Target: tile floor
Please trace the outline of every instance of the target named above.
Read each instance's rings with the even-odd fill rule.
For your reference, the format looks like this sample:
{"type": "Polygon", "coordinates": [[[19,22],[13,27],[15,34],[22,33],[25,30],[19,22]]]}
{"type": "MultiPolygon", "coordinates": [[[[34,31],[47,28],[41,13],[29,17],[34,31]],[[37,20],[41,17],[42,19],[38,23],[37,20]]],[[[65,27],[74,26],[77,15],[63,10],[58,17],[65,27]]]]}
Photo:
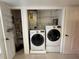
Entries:
{"type": "Polygon", "coordinates": [[[79,59],[79,56],[77,55],[64,55],[57,53],[53,53],[41,54],[35,54],[25,55],[23,54],[23,50],[19,51],[21,52],[18,52],[14,58],[15,59],[79,59]]]}

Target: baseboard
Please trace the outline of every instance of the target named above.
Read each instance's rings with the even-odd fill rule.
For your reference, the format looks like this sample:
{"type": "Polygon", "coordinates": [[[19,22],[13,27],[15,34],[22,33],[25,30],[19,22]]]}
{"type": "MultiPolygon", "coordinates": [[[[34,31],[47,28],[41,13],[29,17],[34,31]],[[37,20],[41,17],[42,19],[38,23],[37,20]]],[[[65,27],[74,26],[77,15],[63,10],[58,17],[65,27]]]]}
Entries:
{"type": "Polygon", "coordinates": [[[65,51],[61,53],[63,54],[79,54],[79,50],[75,50],[71,51],[65,51]]]}

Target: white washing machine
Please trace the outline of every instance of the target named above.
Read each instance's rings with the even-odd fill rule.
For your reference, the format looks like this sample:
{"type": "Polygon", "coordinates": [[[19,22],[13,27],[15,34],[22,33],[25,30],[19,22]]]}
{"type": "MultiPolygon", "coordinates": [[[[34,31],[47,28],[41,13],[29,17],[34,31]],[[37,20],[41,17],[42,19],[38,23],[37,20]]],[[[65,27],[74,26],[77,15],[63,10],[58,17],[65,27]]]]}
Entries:
{"type": "Polygon", "coordinates": [[[30,46],[31,48],[30,53],[45,53],[46,52],[45,49],[45,30],[30,30],[30,46]]]}
{"type": "Polygon", "coordinates": [[[46,51],[49,52],[60,52],[60,48],[61,40],[61,27],[59,26],[46,26],[46,51]]]}

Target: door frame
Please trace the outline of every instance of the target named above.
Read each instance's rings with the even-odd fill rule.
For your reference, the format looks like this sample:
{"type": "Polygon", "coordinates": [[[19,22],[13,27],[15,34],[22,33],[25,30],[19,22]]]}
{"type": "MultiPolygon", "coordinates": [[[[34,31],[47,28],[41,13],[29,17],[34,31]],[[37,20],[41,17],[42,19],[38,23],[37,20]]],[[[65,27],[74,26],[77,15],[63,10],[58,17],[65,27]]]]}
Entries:
{"type": "Polygon", "coordinates": [[[47,9],[61,9],[62,11],[62,34],[60,35],[62,35],[61,39],[61,43],[60,46],[61,44],[60,49],[60,53],[64,53],[64,45],[63,34],[64,22],[64,17],[65,11],[65,7],[56,7],[52,6],[54,7],[50,6],[46,6],[48,7],[42,6],[40,7],[36,6],[38,7],[32,6],[30,6],[26,7],[13,7],[10,9],[20,9],[21,11],[22,16],[22,20],[25,20],[25,22],[24,21],[22,22],[23,28],[21,28],[27,30],[27,31],[23,31],[25,30],[22,31],[26,33],[23,33],[23,37],[24,45],[24,52],[25,54],[29,54],[29,42],[28,38],[29,38],[28,31],[28,26],[27,27],[28,23],[28,17],[25,16],[29,16],[27,14],[27,10],[32,9],[44,10],[47,9]],[[28,36],[26,39],[25,35],[27,35],[28,36]],[[25,24],[26,21],[27,25],[25,24]],[[25,28],[25,26],[26,26],[26,27],[25,28]],[[26,44],[26,42],[27,42],[27,43],[26,44]]]}

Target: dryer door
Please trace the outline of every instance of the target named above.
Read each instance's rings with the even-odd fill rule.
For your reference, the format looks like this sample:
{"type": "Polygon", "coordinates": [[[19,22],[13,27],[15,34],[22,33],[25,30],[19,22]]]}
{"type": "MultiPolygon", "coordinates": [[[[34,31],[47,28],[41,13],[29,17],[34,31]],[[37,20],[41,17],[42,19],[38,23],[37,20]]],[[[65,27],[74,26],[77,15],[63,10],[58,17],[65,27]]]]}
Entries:
{"type": "Polygon", "coordinates": [[[41,46],[44,42],[44,37],[40,34],[36,34],[32,36],[31,41],[33,45],[37,46],[41,46]]]}
{"type": "Polygon", "coordinates": [[[47,35],[48,39],[51,41],[57,41],[60,37],[60,33],[57,29],[53,29],[49,31],[47,35]]]}

